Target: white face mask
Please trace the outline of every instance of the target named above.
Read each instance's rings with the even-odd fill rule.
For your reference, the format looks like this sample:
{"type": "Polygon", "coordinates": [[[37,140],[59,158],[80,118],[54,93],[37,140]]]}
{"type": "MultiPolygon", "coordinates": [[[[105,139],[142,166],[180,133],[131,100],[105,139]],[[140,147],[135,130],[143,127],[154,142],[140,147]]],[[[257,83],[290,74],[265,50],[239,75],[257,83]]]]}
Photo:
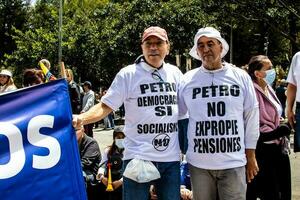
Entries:
{"type": "Polygon", "coordinates": [[[124,149],[123,140],[125,139],[115,139],[115,143],[118,148],[120,149],[124,149]]]}

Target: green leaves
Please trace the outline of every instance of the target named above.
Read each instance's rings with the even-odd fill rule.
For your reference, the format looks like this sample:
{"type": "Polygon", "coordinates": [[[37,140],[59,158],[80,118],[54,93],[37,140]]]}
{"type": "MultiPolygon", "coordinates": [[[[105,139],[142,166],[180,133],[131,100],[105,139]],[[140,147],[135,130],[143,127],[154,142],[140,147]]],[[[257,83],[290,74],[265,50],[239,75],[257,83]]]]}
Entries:
{"type": "MultiPolygon", "coordinates": [[[[133,62],[137,56],[141,54],[140,39],[144,29],[152,25],[159,25],[167,30],[171,44],[171,52],[167,58],[167,62],[175,63],[175,54],[181,54],[182,69],[185,68],[186,58],[190,58],[188,52],[193,44],[193,38],[197,30],[204,26],[213,26],[219,29],[229,44],[232,38],[232,53],[233,63],[239,66],[246,64],[252,55],[265,53],[264,48],[265,36],[269,39],[268,54],[273,61],[274,65],[284,63],[286,68],[288,63],[287,56],[291,58],[293,52],[299,48],[299,40],[295,40],[299,34],[300,20],[297,16],[299,5],[293,1],[289,1],[289,4],[283,4],[279,1],[261,0],[263,1],[243,0],[168,0],[164,1],[154,0],[112,1],[104,0],[65,0],[64,5],[62,30],[63,34],[62,50],[64,63],[74,70],[76,81],[91,80],[96,87],[103,86],[109,86],[115,75],[121,68],[133,62]]],[[[6,67],[14,67],[19,81],[21,80],[23,69],[30,67],[35,67],[39,59],[44,57],[50,60],[53,66],[53,72],[57,74],[58,50],[58,0],[39,0],[33,8],[20,4],[21,0],[9,1],[5,0],[0,3],[0,11],[12,10],[10,15],[1,13],[0,22],[2,26],[1,38],[5,38],[0,45],[0,53],[5,52],[5,56],[0,54],[1,64],[6,67]],[[16,4],[20,7],[12,6],[11,2],[16,4]]],[[[225,59],[229,61],[229,52],[225,59]]],[[[196,62],[192,65],[197,66],[196,62]]]]}

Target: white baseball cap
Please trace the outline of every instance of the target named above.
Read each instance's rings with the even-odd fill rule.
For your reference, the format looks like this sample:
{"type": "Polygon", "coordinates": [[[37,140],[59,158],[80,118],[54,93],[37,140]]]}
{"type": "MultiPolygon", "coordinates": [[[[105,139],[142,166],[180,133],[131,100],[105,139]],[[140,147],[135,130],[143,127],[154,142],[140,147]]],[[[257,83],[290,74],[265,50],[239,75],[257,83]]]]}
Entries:
{"type": "Polygon", "coordinates": [[[229,46],[225,39],[221,37],[221,35],[219,31],[212,27],[207,27],[199,29],[194,38],[194,45],[190,51],[189,54],[193,57],[198,60],[202,60],[201,59],[197,53],[198,40],[203,36],[205,36],[210,38],[214,38],[220,41],[222,45],[223,48],[221,54],[221,58],[223,58],[227,53],[229,49],[229,46]]]}
{"type": "Polygon", "coordinates": [[[8,70],[5,69],[1,70],[0,75],[5,75],[11,77],[12,77],[12,73],[8,70]]]}

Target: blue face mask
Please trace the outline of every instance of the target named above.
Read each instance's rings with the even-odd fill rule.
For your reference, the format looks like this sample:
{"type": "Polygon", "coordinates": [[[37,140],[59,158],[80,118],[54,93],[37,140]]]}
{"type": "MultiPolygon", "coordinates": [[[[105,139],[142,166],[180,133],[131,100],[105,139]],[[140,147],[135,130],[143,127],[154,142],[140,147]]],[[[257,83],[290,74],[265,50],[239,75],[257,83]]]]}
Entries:
{"type": "Polygon", "coordinates": [[[271,86],[273,83],[275,79],[276,75],[275,69],[271,69],[264,72],[266,72],[266,78],[265,76],[264,80],[267,84],[271,86]]]}

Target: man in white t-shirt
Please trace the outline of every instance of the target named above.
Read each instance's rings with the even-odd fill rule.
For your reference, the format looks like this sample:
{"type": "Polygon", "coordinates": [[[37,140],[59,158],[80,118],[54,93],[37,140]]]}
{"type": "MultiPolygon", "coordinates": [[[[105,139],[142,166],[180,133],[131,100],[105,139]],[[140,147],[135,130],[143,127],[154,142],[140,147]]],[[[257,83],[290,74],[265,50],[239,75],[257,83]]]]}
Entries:
{"type": "Polygon", "coordinates": [[[255,150],[259,132],[259,115],[258,104],[251,79],[245,71],[230,64],[222,61],[222,59],[228,51],[229,47],[227,43],[221,36],[218,30],[211,27],[206,27],[198,30],[194,40],[194,45],[190,52],[191,57],[203,61],[200,67],[186,73],[179,93],[179,111],[180,115],[188,112],[189,117],[188,132],[188,148],[186,156],[190,171],[191,177],[193,195],[193,199],[215,200],[218,195],[220,199],[237,200],[243,200],[246,196],[246,175],[249,182],[258,173],[258,168],[255,157],[255,150]]]}
{"type": "Polygon", "coordinates": [[[160,27],[154,26],[146,29],[143,34],[141,42],[141,46],[143,53],[134,63],[120,70],[106,94],[102,98],[100,103],[96,105],[87,112],[73,118],[73,124],[75,128],[79,128],[82,124],[86,124],[98,121],[114,110],[117,110],[124,102],[125,110],[125,125],[124,132],[126,136],[124,140],[124,170],[132,159],[146,161],[151,161],[160,173],[160,178],[155,180],[142,183],[133,180],[126,177],[124,172],[123,195],[123,200],[130,200],[135,199],[144,200],[148,199],[150,185],[154,183],[159,200],[168,200],[180,199],[180,152],[178,138],[178,116],[177,93],[183,76],[180,70],[176,67],[170,64],[164,62],[164,58],[169,54],[170,45],[166,31],[160,27]]]}
{"type": "Polygon", "coordinates": [[[300,152],[300,89],[299,91],[300,85],[300,52],[297,52],[293,57],[288,76],[287,80],[289,84],[288,83],[287,94],[287,114],[288,120],[290,124],[295,130],[296,131],[294,137],[294,152],[300,152]],[[294,112],[293,108],[295,103],[296,101],[296,111],[294,112]]]}
{"type": "MultiPolygon", "coordinates": [[[[94,91],[92,91],[92,85],[90,81],[85,81],[83,85],[84,93],[84,95],[82,101],[82,109],[80,113],[84,113],[88,111],[93,105],[94,107],[95,97],[94,91]]],[[[93,137],[93,123],[89,123],[89,124],[84,125],[85,132],[89,137],[93,137]]]]}

